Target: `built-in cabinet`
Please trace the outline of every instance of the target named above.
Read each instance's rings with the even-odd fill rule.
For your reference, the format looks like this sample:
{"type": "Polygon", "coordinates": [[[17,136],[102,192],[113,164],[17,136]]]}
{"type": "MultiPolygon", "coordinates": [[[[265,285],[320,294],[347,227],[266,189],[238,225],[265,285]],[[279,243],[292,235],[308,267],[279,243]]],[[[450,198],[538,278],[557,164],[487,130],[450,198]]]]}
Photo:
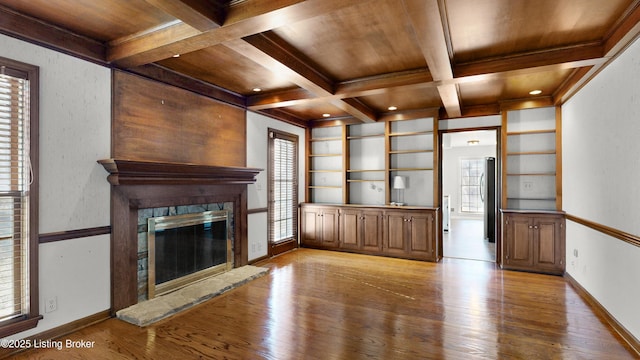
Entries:
{"type": "Polygon", "coordinates": [[[564,212],[541,212],[513,211],[503,210],[502,214],[503,218],[503,268],[557,274],[563,274],[565,267],[565,223],[564,212]]]}
{"type": "Polygon", "coordinates": [[[338,209],[329,207],[306,207],[304,212],[301,212],[301,237],[311,246],[323,248],[337,248],[339,236],[338,229],[339,213],[338,209]]]}
{"type": "Polygon", "coordinates": [[[437,261],[438,257],[436,235],[437,223],[436,219],[437,213],[435,208],[401,207],[375,207],[351,205],[323,205],[306,203],[301,205],[300,211],[301,223],[301,245],[305,247],[356,252],[367,254],[389,256],[420,260],[437,261]],[[334,242],[331,236],[338,234],[334,242]],[[332,214],[328,220],[325,214],[332,214]],[[325,234],[332,234],[328,238],[325,234]]]}
{"type": "Polygon", "coordinates": [[[565,267],[565,218],[562,212],[561,191],[562,180],[561,161],[561,113],[557,107],[518,110],[510,110],[503,113],[502,134],[502,178],[503,182],[502,203],[502,237],[501,266],[506,269],[511,269],[556,274],[563,274],[565,267]]]}

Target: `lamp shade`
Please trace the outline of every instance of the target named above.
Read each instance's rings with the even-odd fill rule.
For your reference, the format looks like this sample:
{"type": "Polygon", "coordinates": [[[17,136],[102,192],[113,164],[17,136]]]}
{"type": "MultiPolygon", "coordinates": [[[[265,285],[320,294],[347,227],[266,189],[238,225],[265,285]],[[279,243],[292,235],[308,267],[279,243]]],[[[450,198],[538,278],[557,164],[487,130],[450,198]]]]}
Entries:
{"type": "Polygon", "coordinates": [[[404,177],[400,176],[395,176],[393,182],[393,188],[396,189],[405,189],[406,187],[404,177]]]}

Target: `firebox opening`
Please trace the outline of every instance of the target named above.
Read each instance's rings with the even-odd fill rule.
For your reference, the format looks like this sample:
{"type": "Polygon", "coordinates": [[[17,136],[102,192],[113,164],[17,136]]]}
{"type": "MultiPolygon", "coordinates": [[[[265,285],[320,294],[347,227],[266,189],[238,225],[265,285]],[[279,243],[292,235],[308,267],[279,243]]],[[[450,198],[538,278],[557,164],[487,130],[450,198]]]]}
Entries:
{"type": "Polygon", "coordinates": [[[149,253],[148,294],[149,299],[159,295],[173,291],[191,283],[216,274],[230,270],[233,266],[232,261],[233,257],[231,239],[229,235],[229,211],[207,211],[199,213],[169,216],[153,217],[148,219],[148,249],[149,253]]]}

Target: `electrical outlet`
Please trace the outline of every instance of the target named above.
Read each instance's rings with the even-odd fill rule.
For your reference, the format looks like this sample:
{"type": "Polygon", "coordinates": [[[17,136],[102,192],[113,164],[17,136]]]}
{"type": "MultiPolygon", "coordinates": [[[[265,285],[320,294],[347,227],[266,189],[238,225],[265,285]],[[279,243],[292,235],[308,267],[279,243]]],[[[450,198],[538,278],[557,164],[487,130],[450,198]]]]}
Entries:
{"type": "Polygon", "coordinates": [[[533,182],[527,181],[526,180],[523,184],[524,186],[524,190],[528,191],[532,191],[533,189],[533,182]]]}
{"type": "Polygon", "coordinates": [[[52,312],[57,310],[57,297],[53,296],[55,297],[48,298],[46,301],[45,308],[45,312],[48,313],[52,312]]]}
{"type": "Polygon", "coordinates": [[[575,256],[577,259],[578,255],[578,251],[579,250],[575,249],[573,251],[574,258],[575,256]]]}

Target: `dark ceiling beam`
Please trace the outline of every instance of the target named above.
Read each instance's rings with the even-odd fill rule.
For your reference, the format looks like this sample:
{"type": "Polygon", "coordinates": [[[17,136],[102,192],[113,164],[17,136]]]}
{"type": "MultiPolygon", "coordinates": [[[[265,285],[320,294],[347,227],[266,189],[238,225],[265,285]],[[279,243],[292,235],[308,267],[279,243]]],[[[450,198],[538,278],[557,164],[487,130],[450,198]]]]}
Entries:
{"type": "Polygon", "coordinates": [[[216,100],[242,109],[246,109],[246,101],[243,96],[200,80],[178,73],[172,70],[156,64],[150,64],[128,69],[129,72],[170,85],[178,87],[216,100]]]}
{"type": "Polygon", "coordinates": [[[223,26],[204,32],[200,32],[185,24],[177,24],[169,28],[146,32],[135,37],[114,41],[107,54],[108,61],[113,62],[122,67],[132,67],[162,60],[169,58],[175,54],[184,54],[263,32],[282,26],[322,15],[367,2],[372,0],[273,0],[269,1],[259,0],[247,0],[231,4],[228,10],[226,20],[223,26]],[[173,32],[176,36],[172,37],[173,32]]]}
{"type": "Polygon", "coordinates": [[[302,54],[296,49],[285,42],[273,32],[269,31],[264,33],[252,35],[241,39],[260,51],[251,51],[250,56],[245,55],[246,47],[244,46],[240,48],[245,50],[239,53],[266,67],[271,70],[276,74],[280,74],[281,66],[272,65],[274,60],[296,75],[291,78],[292,82],[315,94],[332,95],[334,91],[333,81],[329,77],[318,71],[312,61],[302,54]]]}
{"type": "Polygon", "coordinates": [[[556,104],[561,104],[565,102],[581,89],[587,83],[594,77],[611,61],[621,52],[629,46],[634,40],[640,36],[640,0],[634,0],[626,10],[624,14],[603,38],[603,55],[602,62],[575,71],[562,85],[554,94],[556,104]]]}
{"type": "Polygon", "coordinates": [[[424,87],[424,85],[433,82],[433,78],[427,69],[416,69],[414,70],[397,72],[384,74],[337,83],[335,87],[335,94],[344,97],[358,97],[376,95],[387,91],[392,88],[415,87],[424,87]]]}
{"type": "Polygon", "coordinates": [[[611,57],[615,56],[633,42],[633,40],[640,36],[640,0],[634,0],[626,10],[624,14],[612,28],[610,32],[604,37],[604,51],[606,56],[611,57]]]}
{"type": "Polygon", "coordinates": [[[208,31],[220,27],[224,22],[226,18],[226,9],[228,5],[228,1],[198,0],[144,0],[148,3],[179,19],[183,22],[202,32],[208,31]]]}
{"type": "MultiPolygon", "coordinates": [[[[453,80],[453,71],[449,51],[445,21],[446,15],[445,10],[439,5],[438,0],[402,0],[407,15],[409,19],[419,46],[428,66],[429,70],[435,81],[449,81],[453,80]]],[[[461,116],[461,109],[459,93],[456,85],[443,83],[445,84],[438,85],[438,91],[447,113],[451,117],[456,117],[461,116]]]]}
{"type": "Polygon", "coordinates": [[[428,70],[420,69],[386,74],[340,82],[335,85],[335,93],[324,97],[311,94],[304,90],[297,89],[251,96],[247,100],[248,107],[252,110],[257,110],[290,106],[304,103],[310,101],[324,101],[337,98],[346,98],[361,97],[379,94],[401,88],[418,90],[427,87],[438,87],[441,97],[455,97],[450,103],[456,104],[457,84],[500,78],[504,79],[516,75],[520,75],[571,68],[577,69],[602,64],[608,60],[603,57],[603,48],[599,44],[590,43],[571,47],[567,47],[540,52],[514,55],[501,58],[494,58],[456,65],[454,69],[455,77],[449,80],[435,81],[428,70]]]}
{"type": "Polygon", "coordinates": [[[304,128],[308,127],[308,123],[289,113],[282,109],[268,109],[257,112],[269,117],[300,127],[304,128]]]}
{"type": "MultiPolygon", "coordinates": [[[[246,37],[242,40],[226,42],[224,45],[271,71],[306,90],[316,97],[334,97],[334,86],[332,80],[317,70],[311,60],[307,58],[272,32],[266,32],[246,37]]],[[[376,122],[376,115],[374,111],[355,99],[348,99],[334,98],[329,100],[333,105],[364,122],[376,122]]]]}
{"type": "Polygon", "coordinates": [[[63,52],[80,58],[89,61],[103,65],[106,65],[106,46],[101,42],[75,34],[64,29],[53,26],[36,19],[13,11],[3,6],[0,6],[0,33],[1,33],[63,52]]]}
{"type": "Polygon", "coordinates": [[[255,95],[248,97],[247,101],[248,107],[252,110],[257,110],[290,106],[312,101],[326,101],[332,99],[339,99],[360,97],[376,95],[394,90],[403,89],[419,89],[436,86],[429,72],[425,69],[414,70],[390,73],[340,82],[335,84],[335,93],[326,97],[317,97],[306,90],[302,89],[294,89],[264,94],[255,95]]]}
{"type": "Polygon", "coordinates": [[[316,98],[310,91],[300,88],[287,90],[254,95],[247,98],[247,105],[249,110],[258,111],[266,109],[293,106],[304,103],[307,103],[315,100],[324,102],[325,98],[316,98]]]}
{"type": "Polygon", "coordinates": [[[567,100],[566,96],[576,87],[582,85],[586,79],[586,75],[595,67],[593,66],[585,66],[587,67],[575,68],[572,72],[556,90],[552,95],[555,101],[555,105],[560,105],[567,100]]]}
{"type": "Polygon", "coordinates": [[[600,42],[594,42],[583,44],[529,53],[503,56],[499,58],[495,58],[454,65],[454,73],[456,79],[481,75],[502,73],[509,74],[515,74],[519,72],[533,71],[536,72],[545,70],[544,67],[548,67],[556,69],[560,66],[564,68],[574,68],[598,64],[604,62],[604,49],[600,42]]]}

